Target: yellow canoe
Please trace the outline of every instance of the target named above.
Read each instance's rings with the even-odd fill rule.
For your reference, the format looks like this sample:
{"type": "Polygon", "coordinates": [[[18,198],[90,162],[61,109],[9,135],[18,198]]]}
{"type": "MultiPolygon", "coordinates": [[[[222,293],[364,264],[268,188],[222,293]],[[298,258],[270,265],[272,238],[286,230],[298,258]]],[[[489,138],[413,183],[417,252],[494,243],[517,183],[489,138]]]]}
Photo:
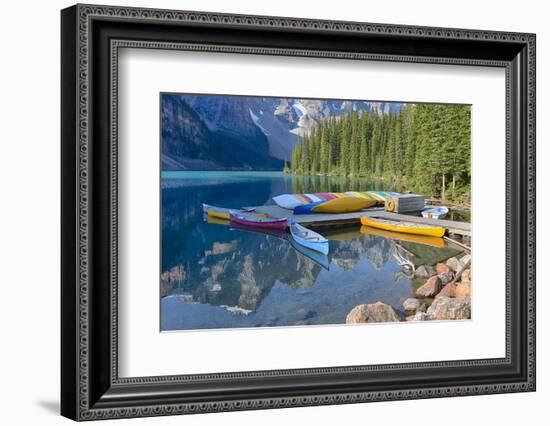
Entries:
{"type": "Polygon", "coordinates": [[[418,244],[426,245],[437,248],[445,248],[445,242],[443,238],[439,237],[428,236],[422,235],[408,234],[397,232],[389,231],[381,229],[373,228],[372,227],[363,225],[360,229],[360,234],[367,234],[377,236],[381,236],[390,239],[418,244]]]}
{"type": "Polygon", "coordinates": [[[422,235],[434,237],[442,237],[445,233],[445,228],[437,227],[407,222],[398,222],[389,220],[368,218],[363,215],[360,219],[362,224],[370,227],[394,232],[398,232],[407,234],[422,235]]]}
{"type": "Polygon", "coordinates": [[[230,218],[230,216],[228,212],[222,212],[214,210],[207,210],[207,213],[209,217],[213,217],[213,218],[229,220],[230,218]]]}
{"type": "MultiPolygon", "coordinates": [[[[232,209],[214,206],[203,203],[203,212],[207,214],[208,217],[218,218],[219,219],[230,220],[230,211],[242,212],[246,212],[249,210],[237,209],[232,209]]],[[[259,214],[264,217],[268,215],[263,214],[259,214]]]]}
{"type": "Polygon", "coordinates": [[[312,211],[322,213],[341,213],[354,212],[373,206],[376,202],[376,201],[363,198],[349,197],[342,197],[326,201],[312,208],[312,211]]]}

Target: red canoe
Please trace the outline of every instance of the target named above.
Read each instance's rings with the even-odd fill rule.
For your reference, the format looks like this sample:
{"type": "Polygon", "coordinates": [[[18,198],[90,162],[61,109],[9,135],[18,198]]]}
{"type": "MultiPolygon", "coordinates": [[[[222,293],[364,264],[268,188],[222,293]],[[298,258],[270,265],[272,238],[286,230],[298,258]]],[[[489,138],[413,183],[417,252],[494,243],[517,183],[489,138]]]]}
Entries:
{"type": "Polygon", "coordinates": [[[280,219],[270,218],[253,213],[245,213],[241,212],[231,211],[230,214],[230,220],[235,223],[246,226],[261,228],[277,229],[284,230],[286,229],[288,220],[285,218],[280,219]]]}

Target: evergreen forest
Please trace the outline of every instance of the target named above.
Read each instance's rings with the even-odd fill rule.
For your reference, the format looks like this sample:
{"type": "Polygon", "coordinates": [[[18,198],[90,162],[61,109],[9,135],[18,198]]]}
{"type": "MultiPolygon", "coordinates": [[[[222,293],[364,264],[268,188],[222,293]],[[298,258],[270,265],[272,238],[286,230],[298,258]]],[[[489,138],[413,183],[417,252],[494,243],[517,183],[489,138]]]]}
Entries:
{"type": "Polygon", "coordinates": [[[308,134],[302,137],[293,150],[289,165],[285,164],[285,172],[293,174],[362,177],[393,180],[406,187],[409,191],[445,199],[469,201],[471,173],[470,160],[471,128],[470,105],[418,104],[406,104],[397,112],[380,115],[374,112],[353,112],[323,120],[308,134]]]}

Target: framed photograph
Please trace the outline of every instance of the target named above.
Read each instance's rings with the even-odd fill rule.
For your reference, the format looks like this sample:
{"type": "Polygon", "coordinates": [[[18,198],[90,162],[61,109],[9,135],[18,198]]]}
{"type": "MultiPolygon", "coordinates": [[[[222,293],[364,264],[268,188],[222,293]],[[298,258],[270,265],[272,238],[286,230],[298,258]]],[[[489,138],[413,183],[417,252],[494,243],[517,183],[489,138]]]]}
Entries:
{"type": "Polygon", "coordinates": [[[76,5],[61,11],[62,87],[62,341],[61,414],[74,420],[86,420],[530,391],[535,391],[535,37],[531,34],[86,5],[76,5]]]}

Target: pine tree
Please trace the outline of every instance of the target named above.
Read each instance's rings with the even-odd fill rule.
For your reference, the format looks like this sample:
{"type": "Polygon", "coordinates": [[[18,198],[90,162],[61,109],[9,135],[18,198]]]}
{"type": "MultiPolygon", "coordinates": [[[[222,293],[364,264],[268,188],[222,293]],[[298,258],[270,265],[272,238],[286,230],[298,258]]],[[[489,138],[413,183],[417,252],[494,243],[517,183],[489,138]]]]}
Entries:
{"type": "Polygon", "coordinates": [[[304,137],[302,144],[301,165],[301,172],[305,174],[309,174],[310,172],[309,150],[309,138],[307,134],[304,137]]]}
{"type": "Polygon", "coordinates": [[[326,175],[329,171],[329,163],[330,149],[326,127],[324,124],[322,124],[319,131],[320,135],[320,165],[319,170],[321,174],[326,175]]]}
{"type": "Polygon", "coordinates": [[[359,134],[359,124],[358,115],[357,111],[352,111],[351,115],[350,132],[350,140],[348,148],[349,150],[349,174],[353,176],[357,176],[359,169],[359,153],[360,149],[359,134]]]}
{"type": "Polygon", "coordinates": [[[340,174],[345,176],[349,174],[350,156],[350,130],[351,124],[349,116],[344,116],[341,121],[340,128],[340,174]]]}
{"type": "MultiPolygon", "coordinates": [[[[385,176],[407,181],[409,190],[434,195],[455,197],[464,194],[469,194],[471,173],[470,168],[470,147],[471,131],[470,106],[407,104],[397,113],[380,115],[375,112],[364,112],[360,114],[356,111],[321,121],[310,133],[302,136],[292,152],[290,166],[285,162],[285,169],[295,174],[320,175],[362,176],[385,176]]],[[[334,189],[346,190],[350,183],[343,178],[334,189]]],[[[306,184],[305,179],[300,185],[306,184]]],[[[313,182],[321,183],[319,179],[313,182]]]]}
{"type": "Polygon", "coordinates": [[[359,138],[360,138],[359,161],[359,175],[365,176],[368,172],[368,115],[365,111],[361,116],[359,138]]]}

